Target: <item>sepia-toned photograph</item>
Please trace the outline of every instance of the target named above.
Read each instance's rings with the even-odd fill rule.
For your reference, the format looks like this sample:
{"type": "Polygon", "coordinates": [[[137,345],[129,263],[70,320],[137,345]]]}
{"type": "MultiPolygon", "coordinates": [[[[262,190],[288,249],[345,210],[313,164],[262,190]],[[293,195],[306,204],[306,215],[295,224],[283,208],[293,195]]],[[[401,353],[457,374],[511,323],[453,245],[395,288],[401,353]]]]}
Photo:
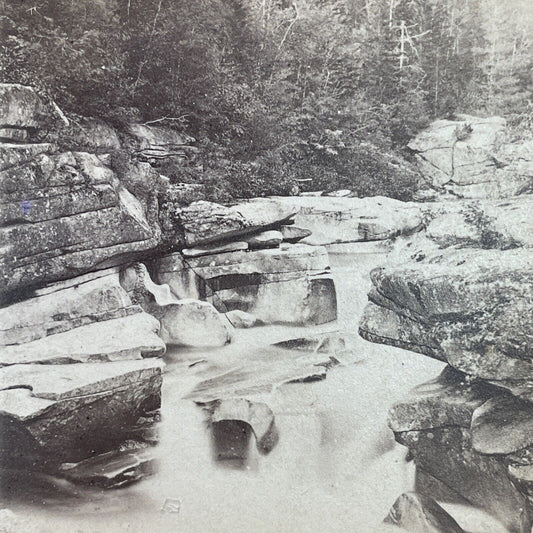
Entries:
{"type": "Polygon", "coordinates": [[[533,0],[0,0],[0,533],[533,533],[533,0]]]}

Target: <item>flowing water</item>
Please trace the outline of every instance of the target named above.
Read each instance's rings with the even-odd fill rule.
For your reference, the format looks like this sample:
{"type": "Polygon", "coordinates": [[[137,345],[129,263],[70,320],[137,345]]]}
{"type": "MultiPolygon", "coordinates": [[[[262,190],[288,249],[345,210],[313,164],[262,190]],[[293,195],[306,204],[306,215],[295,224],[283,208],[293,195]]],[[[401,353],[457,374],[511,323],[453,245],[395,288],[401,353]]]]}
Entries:
{"type": "MultiPolygon", "coordinates": [[[[385,423],[388,408],[415,385],[436,377],[444,365],[428,358],[399,349],[369,343],[356,336],[358,319],[365,304],[369,284],[368,271],[387,259],[382,250],[366,253],[355,253],[356,248],[331,250],[331,260],[339,301],[339,327],[348,338],[350,351],[341,364],[329,370],[326,380],[282,385],[267,393],[259,387],[256,396],[273,410],[280,440],[270,453],[261,456],[251,438],[242,461],[219,461],[217,446],[203,410],[191,400],[183,399],[197,383],[202,359],[217,356],[230,359],[234,353],[254,352],[278,334],[302,336],[302,328],[264,327],[240,332],[235,344],[215,352],[176,350],[166,355],[167,366],[163,388],[160,442],[155,449],[159,463],[157,474],[128,487],[112,490],[83,490],[66,483],[36,485],[32,481],[6,503],[17,514],[27,517],[29,525],[40,533],[146,532],[150,533],[185,532],[257,532],[351,532],[372,533],[400,493],[413,489],[414,465],[406,459],[406,449],[396,444],[385,423]]],[[[465,527],[474,532],[496,533],[502,530],[486,516],[473,510],[454,508],[465,527]]]]}

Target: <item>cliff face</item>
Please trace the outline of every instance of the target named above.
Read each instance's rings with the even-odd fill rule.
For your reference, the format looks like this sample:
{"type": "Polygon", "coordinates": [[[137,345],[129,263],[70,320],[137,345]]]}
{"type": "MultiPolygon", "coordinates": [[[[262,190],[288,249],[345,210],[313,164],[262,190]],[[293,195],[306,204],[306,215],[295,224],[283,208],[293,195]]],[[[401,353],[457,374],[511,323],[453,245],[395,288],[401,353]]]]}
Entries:
{"type": "Polygon", "coordinates": [[[419,387],[390,410],[389,424],[398,441],[409,448],[417,467],[417,490],[437,499],[446,500],[462,498],[493,513],[511,532],[530,533],[533,517],[533,459],[533,362],[532,358],[533,308],[533,262],[531,212],[533,197],[520,192],[530,191],[532,150],[503,143],[506,125],[499,119],[482,120],[467,117],[468,123],[457,124],[439,120],[412,142],[411,148],[416,149],[420,166],[431,189],[477,200],[457,200],[426,205],[426,229],[396,250],[395,262],[371,272],[372,287],[359,329],[361,335],[369,341],[402,347],[442,361],[448,365],[440,377],[419,387]]]}

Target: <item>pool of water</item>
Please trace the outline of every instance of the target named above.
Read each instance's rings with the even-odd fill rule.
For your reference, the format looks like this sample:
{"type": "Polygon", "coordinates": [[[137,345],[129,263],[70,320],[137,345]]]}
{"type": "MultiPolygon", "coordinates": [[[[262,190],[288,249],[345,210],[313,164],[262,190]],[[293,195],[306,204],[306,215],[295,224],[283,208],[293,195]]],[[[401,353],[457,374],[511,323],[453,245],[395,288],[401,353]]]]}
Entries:
{"type": "MultiPolygon", "coordinates": [[[[154,533],[181,532],[352,532],[371,533],[383,519],[400,493],[413,489],[414,465],[406,459],[406,449],[396,444],[386,422],[388,408],[412,387],[437,375],[444,365],[436,361],[399,349],[368,343],[357,336],[357,326],[369,286],[368,271],[387,259],[384,253],[361,254],[345,248],[330,255],[338,293],[339,328],[347,338],[350,353],[320,381],[280,385],[271,391],[259,390],[249,398],[267,403],[274,413],[280,440],[266,456],[259,453],[252,439],[243,445],[246,449],[242,461],[221,461],[204,411],[190,399],[184,399],[197,384],[200,365],[189,366],[193,362],[216,356],[232,358],[233,353],[254,352],[278,334],[301,336],[302,328],[267,327],[238,332],[236,343],[216,352],[177,350],[168,353],[163,389],[160,442],[155,449],[159,466],[155,475],[129,487],[113,490],[81,490],[69,484],[28,486],[26,493],[8,502],[9,508],[26,518],[30,527],[41,533],[146,532],[154,533]]],[[[502,530],[485,516],[471,509],[454,509],[469,531],[497,533],[502,530]]]]}

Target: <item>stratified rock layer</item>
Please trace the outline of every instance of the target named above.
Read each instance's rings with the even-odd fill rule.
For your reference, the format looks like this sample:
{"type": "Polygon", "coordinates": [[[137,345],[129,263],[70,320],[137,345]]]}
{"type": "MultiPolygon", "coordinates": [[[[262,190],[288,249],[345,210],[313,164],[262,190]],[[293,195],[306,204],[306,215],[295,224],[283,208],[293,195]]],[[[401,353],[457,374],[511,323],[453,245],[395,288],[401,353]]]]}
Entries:
{"type": "Polygon", "coordinates": [[[91,154],[66,152],[58,155],[41,154],[28,161],[0,171],[0,190],[3,202],[0,207],[0,240],[3,250],[3,257],[0,263],[0,277],[3,281],[0,298],[13,296],[15,291],[70,277],[105,266],[124,262],[124,256],[133,256],[156,246],[159,240],[158,224],[149,224],[140,202],[120,184],[112,171],[101,163],[97,157],[91,154]]]}
{"type": "Polygon", "coordinates": [[[157,277],[160,282],[168,284],[176,295],[181,298],[208,299],[221,313],[237,309],[249,312],[264,322],[313,323],[318,324],[336,320],[336,297],[334,283],[329,271],[327,252],[322,248],[313,248],[303,245],[295,245],[282,249],[271,249],[252,252],[237,252],[191,258],[185,258],[179,253],[162,258],[157,265],[157,277]]]}

